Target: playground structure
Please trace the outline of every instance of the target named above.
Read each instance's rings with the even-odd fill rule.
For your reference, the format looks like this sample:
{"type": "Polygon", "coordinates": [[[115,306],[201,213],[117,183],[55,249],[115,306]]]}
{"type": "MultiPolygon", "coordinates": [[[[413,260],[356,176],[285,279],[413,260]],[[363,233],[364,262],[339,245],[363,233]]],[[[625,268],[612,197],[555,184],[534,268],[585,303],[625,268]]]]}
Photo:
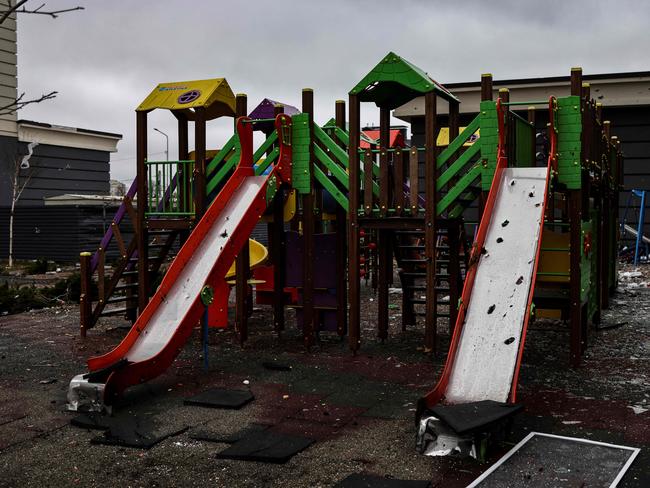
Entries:
{"type": "Polygon", "coordinates": [[[246,341],[252,301],[272,304],[276,332],[285,329],[285,307],[295,307],[305,347],[313,347],[321,330],[347,336],[353,353],[361,346],[361,280],[370,277],[376,286],[378,338],[388,340],[390,286],[395,262],[402,287],[402,327],[413,327],[419,314],[424,316],[424,350],[437,355],[440,319],[448,319],[451,344],[440,383],[420,401],[419,416],[439,404],[452,405],[483,401],[514,403],[528,320],[541,308],[569,321],[569,362],[576,367],[587,344],[588,322],[597,322],[616,284],[617,207],[622,157],[619,144],[577,68],[571,71],[571,95],[538,101],[511,102],[506,89],[493,101],[492,75],[483,75],[480,113],[460,130],[460,100],[420,69],[391,52],[349,92],[349,126],[344,101],[336,101],[334,117],[322,127],[314,122],[313,91],[303,89],[301,112],[267,100],[247,116],[246,95],[234,95],[224,79],[159,84],[137,109],[137,177],[95,254],[82,254],[81,334],[85,335],[104,314],[124,314],[135,323],[120,345],[108,354],[88,360],[89,373],[74,377],[69,391],[70,408],[109,409],[124,389],[159,375],[170,365],[200,320],[204,327],[228,327],[228,294],[234,283],[236,302],[234,328],[240,342],[246,341]],[[147,161],[147,112],[156,109],[169,110],[178,120],[178,161],[147,161]],[[420,95],[425,99],[425,140],[422,146],[391,143],[390,111],[420,95]],[[236,134],[211,154],[206,147],[206,121],[223,116],[235,118],[236,134]],[[374,102],[379,108],[379,140],[363,136],[360,123],[360,102],[374,102]],[[268,254],[248,238],[259,220],[268,221],[268,254]],[[119,257],[109,277],[105,259],[109,245],[118,247],[119,257]],[[535,123],[547,118],[546,144],[538,138],[535,123]],[[195,147],[191,159],[188,144],[189,121],[194,123],[195,147]],[[121,227],[128,215],[134,238],[127,242],[121,227]],[[178,252],[156,287],[165,260],[173,251],[178,252]],[[253,130],[264,132],[265,141],[253,148],[253,130]],[[480,223],[476,232],[469,215],[477,209],[480,223]],[[125,307],[106,308],[120,302],[125,307]]]}

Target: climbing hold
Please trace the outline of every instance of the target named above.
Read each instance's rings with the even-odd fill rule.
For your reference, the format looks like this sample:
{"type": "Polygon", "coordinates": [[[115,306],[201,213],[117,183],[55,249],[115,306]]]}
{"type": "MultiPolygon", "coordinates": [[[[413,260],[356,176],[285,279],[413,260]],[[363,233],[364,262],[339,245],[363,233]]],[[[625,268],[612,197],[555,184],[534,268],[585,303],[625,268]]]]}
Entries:
{"type": "Polygon", "coordinates": [[[516,284],[519,285],[522,283],[523,283],[523,278],[524,280],[523,276],[521,276],[517,279],[516,284]]]}
{"type": "Polygon", "coordinates": [[[509,223],[509,219],[508,221],[507,219],[503,221],[501,225],[502,227],[506,227],[509,223]]]}
{"type": "Polygon", "coordinates": [[[498,237],[496,240],[497,243],[499,243],[503,242],[503,238],[502,237],[498,237]]]}
{"type": "Polygon", "coordinates": [[[514,337],[510,337],[504,341],[504,344],[508,345],[514,342],[515,340],[515,338],[514,337]]]}
{"type": "Polygon", "coordinates": [[[488,314],[492,314],[494,311],[496,307],[496,305],[494,304],[492,305],[488,308],[488,314]]]}

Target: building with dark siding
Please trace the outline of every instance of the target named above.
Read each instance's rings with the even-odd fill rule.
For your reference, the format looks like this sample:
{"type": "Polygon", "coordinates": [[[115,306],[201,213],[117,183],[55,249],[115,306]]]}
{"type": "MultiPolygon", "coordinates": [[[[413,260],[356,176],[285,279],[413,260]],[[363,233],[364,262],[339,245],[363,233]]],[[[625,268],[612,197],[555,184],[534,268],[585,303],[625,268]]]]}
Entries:
{"type": "MultiPolygon", "coordinates": [[[[622,219],[631,189],[650,190],[650,72],[631,72],[610,74],[583,75],[583,81],[590,83],[591,96],[598,102],[603,103],[603,119],[612,122],[612,134],[618,136],[621,141],[624,158],[623,190],[620,195],[619,208],[622,219]]],[[[510,92],[510,100],[514,102],[533,100],[546,100],[551,95],[567,97],[570,93],[570,77],[566,76],[527,79],[495,80],[493,98],[497,98],[499,88],[508,88],[510,92]]],[[[480,81],[474,82],[445,84],[460,100],[461,126],[465,125],[478,114],[480,99],[480,81]]],[[[420,97],[396,109],[393,116],[411,123],[413,143],[421,146],[424,142],[424,98],[420,97]]],[[[636,229],[638,223],[637,219],[639,199],[633,199],[627,214],[627,223],[636,229]]],[[[539,129],[544,129],[548,120],[544,110],[538,110],[536,124],[539,129]]],[[[650,236],[650,215],[646,215],[645,234],[650,236]]],[[[445,114],[448,108],[442,102],[438,113],[445,114]]],[[[423,184],[424,171],[421,167],[421,189],[423,184]]]]}

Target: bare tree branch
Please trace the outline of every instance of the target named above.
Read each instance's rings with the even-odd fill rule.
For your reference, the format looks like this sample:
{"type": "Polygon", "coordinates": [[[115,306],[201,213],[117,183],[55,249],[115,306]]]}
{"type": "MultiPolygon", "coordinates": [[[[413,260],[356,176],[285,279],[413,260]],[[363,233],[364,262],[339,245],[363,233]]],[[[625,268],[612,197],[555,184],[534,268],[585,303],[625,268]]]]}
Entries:
{"type": "Polygon", "coordinates": [[[42,10],[46,4],[44,3],[32,10],[28,10],[24,5],[29,0],[20,0],[12,7],[11,7],[0,15],[0,25],[13,13],[37,14],[49,16],[53,18],[57,18],[59,14],[80,10],[84,10],[84,7],[80,6],[65,9],[53,10],[50,11],[42,10]]]}
{"type": "Polygon", "coordinates": [[[18,98],[4,106],[0,106],[0,116],[5,115],[12,114],[25,107],[25,106],[38,103],[55,98],[59,92],[53,91],[46,94],[41,95],[39,98],[35,98],[30,100],[23,100],[25,95],[24,91],[18,98]]]}
{"type": "Polygon", "coordinates": [[[28,1],[29,0],[20,0],[12,7],[10,6],[9,10],[5,11],[0,18],[0,24],[1,24],[14,12],[28,1]]]}

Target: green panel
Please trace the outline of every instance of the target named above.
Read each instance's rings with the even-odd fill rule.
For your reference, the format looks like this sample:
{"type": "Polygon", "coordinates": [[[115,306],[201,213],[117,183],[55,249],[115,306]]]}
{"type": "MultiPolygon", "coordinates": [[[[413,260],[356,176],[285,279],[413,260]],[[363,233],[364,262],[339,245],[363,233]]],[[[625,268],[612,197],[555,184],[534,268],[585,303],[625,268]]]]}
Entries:
{"type": "Polygon", "coordinates": [[[592,221],[582,222],[581,229],[582,233],[580,241],[581,245],[580,251],[581,257],[581,300],[583,303],[588,300],[590,290],[592,274],[592,261],[595,261],[594,256],[594,249],[595,235],[592,235],[592,249],[588,256],[584,252],[584,241],[586,234],[592,231],[593,223],[592,221]]]}
{"type": "Polygon", "coordinates": [[[481,173],[481,166],[477,164],[461,178],[459,180],[441,200],[437,203],[437,214],[439,215],[443,213],[461,194],[467,190],[470,185],[481,173]]]}
{"type": "Polygon", "coordinates": [[[480,121],[480,133],[479,142],[481,149],[481,160],[485,161],[485,167],[481,167],[481,186],[483,191],[489,191],[496,166],[496,160],[498,144],[498,124],[496,108],[496,102],[492,101],[482,101],[480,104],[480,111],[479,115],[480,121]]]}
{"type": "Polygon", "coordinates": [[[314,155],[341,184],[347,189],[349,189],[349,180],[348,175],[344,169],[343,169],[332,160],[322,148],[317,145],[314,145],[314,155]]]}
{"type": "Polygon", "coordinates": [[[316,179],[332,196],[343,209],[347,212],[349,208],[349,203],[346,197],[322,171],[321,169],[314,165],[314,175],[316,179]]]}
{"type": "Polygon", "coordinates": [[[253,162],[254,164],[258,162],[270,148],[277,140],[277,131],[274,130],[259,148],[254,152],[253,157],[253,162]]]}
{"type": "Polygon", "coordinates": [[[318,125],[314,124],[313,128],[314,132],[314,137],[323,144],[340,163],[346,168],[348,167],[348,153],[324,132],[318,125]]]}
{"type": "Polygon", "coordinates": [[[535,148],[533,147],[535,139],[535,128],[525,120],[515,116],[515,163],[517,167],[529,167],[534,165],[535,148]]]}
{"type": "Polygon", "coordinates": [[[206,186],[206,193],[209,195],[232,170],[239,161],[240,157],[240,150],[238,146],[232,156],[223,164],[219,170],[213,178],[209,180],[206,186]]]}
{"type": "Polygon", "coordinates": [[[309,114],[297,114],[292,117],[292,147],[293,151],[292,164],[292,187],[302,194],[311,192],[310,158],[310,147],[311,143],[309,125],[309,114]]]}
{"type": "Polygon", "coordinates": [[[236,135],[233,135],[226,143],[223,147],[208,164],[206,168],[206,175],[210,175],[219,165],[234,148],[240,144],[236,135]]]}
{"type": "Polygon", "coordinates": [[[480,148],[479,144],[474,144],[467,149],[461,156],[441,174],[437,180],[436,185],[437,190],[441,190],[452,178],[456,176],[465,165],[479,152],[480,148]]]}
{"type": "Polygon", "coordinates": [[[269,178],[267,185],[266,192],[266,197],[267,207],[269,206],[278,190],[277,179],[276,175],[274,175],[269,178]]]}
{"type": "Polygon", "coordinates": [[[569,189],[580,189],[582,184],[581,171],[582,158],[581,151],[582,117],[580,109],[580,98],[576,96],[557,98],[558,107],[557,116],[558,146],[558,182],[564,185],[569,189]]]}
{"type": "MultiPolygon", "coordinates": [[[[448,147],[439,154],[437,158],[437,166],[440,167],[466,142],[467,142],[480,126],[480,116],[476,116],[470,123],[448,146],[448,147]]],[[[474,146],[480,146],[477,142],[474,146]]]]}
{"type": "Polygon", "coordinates": [[[269,166],[271,164],[276,160],[279,155],[280,150],[279,147],[275,147],[269,154],[264,161],[255,167],[255,175],[262,175],[266,170],[269,166]]]}
{"type": "Polygon", "coordinates": [[[438,95],[446,99],[459,100],[449,92],[443,86],[438,84],[424,71],[392,52],[389,52],[355,87],[351,89],[349,93],[359,95],[360,100],[366,102],[373,102],[382,107],[393,109],[420,95],[433,91],[438,95]]]}

